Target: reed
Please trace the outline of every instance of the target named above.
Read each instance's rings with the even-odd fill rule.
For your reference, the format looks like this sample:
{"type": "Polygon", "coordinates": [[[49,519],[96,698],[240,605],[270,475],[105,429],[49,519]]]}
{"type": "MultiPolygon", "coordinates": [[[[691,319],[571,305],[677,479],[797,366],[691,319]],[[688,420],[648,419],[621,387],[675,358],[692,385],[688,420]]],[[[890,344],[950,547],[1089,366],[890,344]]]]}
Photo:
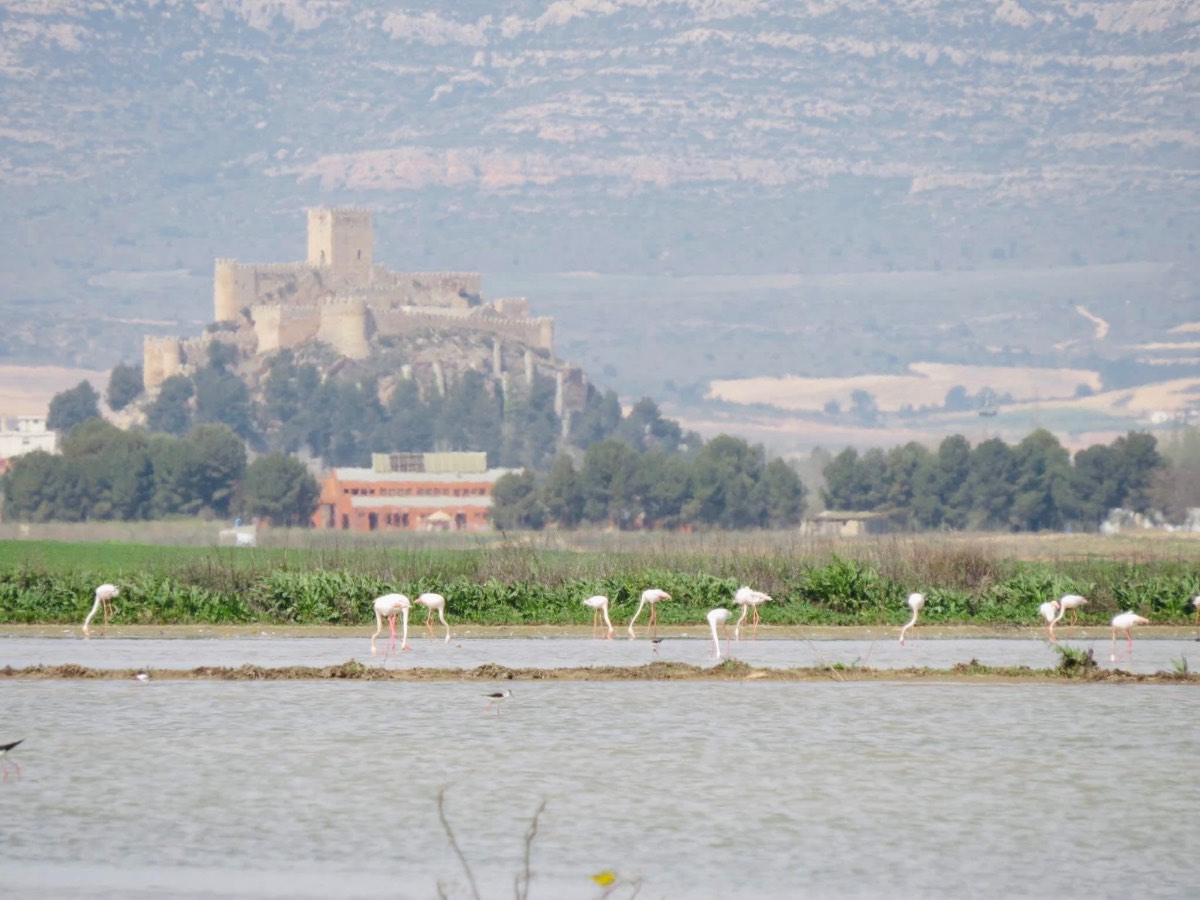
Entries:
{"type": "Polygon", "coordinates": [[[111,581],[121,586],[117,622],[144,624],[360,624],[371,621],[373,597],[395,590],[414,596],[433,589],[447,596],[451,619],[478,624],[588,624],[591,613],[579,601],[594,594],[607,594],[614,619],[631,616],[642,591],[651,585],[666,590],[674,598],[658,607],[663,625],[696,623],[714,606],[732,606],[733,592],[747,583],[775,598],[760,611],[768,624],[899,624],[909,615],[903,597],[916,590],[927,595],[922,622],[1018,624],[1036,623],[1038,604],[1067,592],[1089,597],[1079,616],[1085,624],[1105,623],[1118,611],[1136,608],[1160,624],[1188,622],[1187,599],[1200,593],[1200,573],[1191,554],[1012,556],[1003,541],[896,538],[850,542],[784,540],[731,534],[725,538],[650,535],[637,547],[618,535],[606,551],[603,544],[568,548],[555,539],[499,541],[470,548],[429,545],[230,548],[21,541],[0,541],[0,623],[64,623],[83,620],[97,584],[111,581]]]}

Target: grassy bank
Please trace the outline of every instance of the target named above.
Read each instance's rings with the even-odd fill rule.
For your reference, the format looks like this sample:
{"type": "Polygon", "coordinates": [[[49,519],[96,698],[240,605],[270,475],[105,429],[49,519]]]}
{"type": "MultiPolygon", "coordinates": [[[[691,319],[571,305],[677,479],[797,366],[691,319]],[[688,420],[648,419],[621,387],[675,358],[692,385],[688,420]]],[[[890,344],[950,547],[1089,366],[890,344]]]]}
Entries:
{"type": "Polygon", "coordinates": [[[239,624],[354,625],[373,620],[372,599],[382,593],[438,591],[448,598],[448,613],[455,621],[486,625],[576,625],[590,623],[591,613],[579,601],[595,593],[609,596],[614,620],[628,620],[646,586],[662,587],[674,597],[658,609],[663,625],[696,624],[714,606],[731,606],[735,588],[748,583],[776,598],[760,610],[766,623],[778,625],[895,625],[907,618],[904,596],[915,590],[926,594],[923,623],[1027,624],[1038,621],[1037,605],[1067,592],[1089,597],[1080,617],[1084,624],[1104,624],[1118,611],[1133,608],[1159,624],[1188,623],[1187,599],[1200,592],[1194,542],[1173,545],[1169,553],[1105,556],[1088,552],[1053,557],[1016,555],[1006,539],[943,540],[935,537],[846,542],[782,542],[735,536],[722,543],[651,535],[637,548],[621,537],[608,546],[562,549],[550,543],[497,542],[466,549],[430,545],[277,547],[256,549],[39,541],[0,541],[0,624],[78,623],[90,608],[94,586],[107,581],[120,585],[117,624],[239,624]]]}

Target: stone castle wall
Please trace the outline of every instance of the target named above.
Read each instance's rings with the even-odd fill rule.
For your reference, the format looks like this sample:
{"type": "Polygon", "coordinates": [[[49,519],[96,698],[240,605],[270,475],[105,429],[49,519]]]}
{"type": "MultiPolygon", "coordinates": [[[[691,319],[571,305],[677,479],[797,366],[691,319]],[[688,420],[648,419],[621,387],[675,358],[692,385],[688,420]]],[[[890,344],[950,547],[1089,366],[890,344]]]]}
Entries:
{"type": "Polygon", "coordinates": [[[294,347],[317,338],[320,324],[320,313],[317,304],[301,306],[285,306],[278,304],[262,304],[251,307],[251,316],[257,341],[257,353],[264,354],[294,347]]]}
{"type": "Polygon", "coordinates": [[[516,319],[492,314],[443,309],[433,310],[422,307],[401,307],[396,309],[372,310],[376,332],[382,336],[396,336],[428,329],[463,329],[516,339],[536,348],[550,352],[553,348],[553,320],[547,317],[516,319]]]}
{"type": "Polygon", "coordinates": [[[339,209],[315,208],[308,210],[308,266],[316,268],[328,268],[336,277],[349,279],[361,285],[370,283],[373,273],[373,237],[370,211],[362,209],[343,208],[339,209]]]}

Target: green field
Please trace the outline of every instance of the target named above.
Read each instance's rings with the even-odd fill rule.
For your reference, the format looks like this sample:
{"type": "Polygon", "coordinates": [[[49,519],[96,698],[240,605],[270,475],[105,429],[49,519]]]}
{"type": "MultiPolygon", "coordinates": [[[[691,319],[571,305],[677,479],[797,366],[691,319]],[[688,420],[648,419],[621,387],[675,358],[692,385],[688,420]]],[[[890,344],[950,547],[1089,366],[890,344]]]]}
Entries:
{"type": "Polygon", "coordinates": [[[1037,605],[1067,592],[1089,597],[1080,620],[1103,625],[1119,610],[1134,609],[1161,625],[1190,622],[1186,601],[1200,592],[1200,572],[1191,542],[1101,544],[1093,538],[1063,542],[978,536],[973,539],[914,538],[840,542],[801,541],[774,535],[577,535],[570,546],[557,542],[495,542],[466,549],[419,542],[408,546],[233,548],[46,541],[0,541],[0,624],[78,623],[90,608],[95,586],[106,581],[119,585],[117,624],[238,624],[357,625],[373,620],[372,598],[395,590],[413,597],[428,590],[445,594],[451,618],[480,625],[588,625],[592,613],[579,601],[594,594],[608,595],[614,620],[630,617],[644,588],[661,587],[673,596],[658,609],[662,624],[697,624],[713,606],[731,606],[736,587],[747,583],[775,598],[761,609],[764,622],[783,625],[862,625],[902,623],[909,615],[903,599],[914,590],[927,595],[922,622],[1038,625],[1037,605]]]}

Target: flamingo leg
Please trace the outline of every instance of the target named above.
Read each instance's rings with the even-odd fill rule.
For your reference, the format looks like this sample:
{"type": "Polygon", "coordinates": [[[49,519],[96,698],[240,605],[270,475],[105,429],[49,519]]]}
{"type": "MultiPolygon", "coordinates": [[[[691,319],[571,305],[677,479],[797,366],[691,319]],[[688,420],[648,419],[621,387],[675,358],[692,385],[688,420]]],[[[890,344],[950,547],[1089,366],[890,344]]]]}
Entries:
{"type": "Polygon", "coordinates": [[[757,630],[760,619],[760,615],[757,607],[753,607],[753,627],[752,636],[755,640],[757,636],[757,630]]]}
{"type": "Polygon", "coordinates": [[[650,616],[648,624],[650,631],[651,637],[656,637],[657,605],[656,604],[651,604],[650,611],[650,616]]]}
{"type": "Polygon", "coordinates": [[[748,609],[747,607],[743,605],[741,614],[735,625],[734,632],[735,640],[740,641],[740,628],[746,617],[748,609]]]}

